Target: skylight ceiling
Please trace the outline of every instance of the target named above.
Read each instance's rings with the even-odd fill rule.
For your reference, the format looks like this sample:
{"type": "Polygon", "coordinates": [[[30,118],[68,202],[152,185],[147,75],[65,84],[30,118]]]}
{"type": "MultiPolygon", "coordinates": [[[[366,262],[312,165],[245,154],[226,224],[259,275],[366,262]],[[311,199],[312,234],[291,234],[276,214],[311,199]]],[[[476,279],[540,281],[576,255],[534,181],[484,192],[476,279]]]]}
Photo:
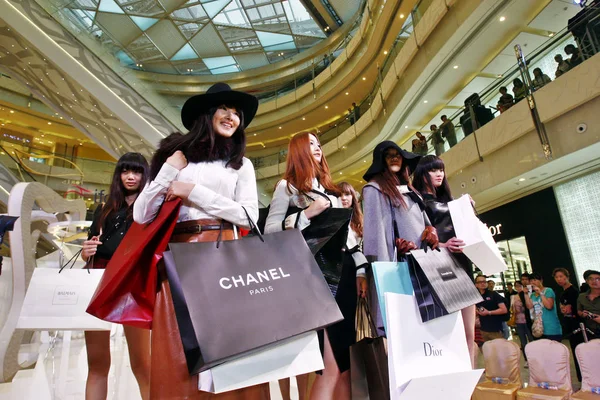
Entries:
{"type": "Polygon", "coordinates": [[[242,71],[267,65],[292,56],[315,45],[325,38],[326,34],[313,19],[299,0],[76,0],[72,0],[63,9],[71,18],[110,48],[122,63],[131,67],[159,73],[207,75],[242,71]]]}

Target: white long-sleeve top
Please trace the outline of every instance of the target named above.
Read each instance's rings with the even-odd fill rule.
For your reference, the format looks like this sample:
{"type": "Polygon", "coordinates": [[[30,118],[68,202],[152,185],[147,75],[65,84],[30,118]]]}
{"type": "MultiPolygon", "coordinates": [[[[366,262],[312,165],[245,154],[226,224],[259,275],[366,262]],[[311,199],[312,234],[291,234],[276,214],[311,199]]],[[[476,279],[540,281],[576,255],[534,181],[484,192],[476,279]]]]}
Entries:
{"type": "MultiPolygon", "coordinates": [[[[307,208],[320,195],[315,193],[303,194],[299,193],[297,189],[290,184],[290,191],[286,180],[282,179],[278,184],[276,188],[271,202],[268,216],[265,225],[265,233],[271,233],[289,229],[297,228],[301,230],[306,228],[310,225],[310,221],[306,216],[304,210],[286,217],[287,211],[289,207],[307,208]]],[[[346,245],[347,249],[352,249],[362,240],[350,229],[346,245]]],[[[356,268],[368,262],[361,251],[352,255],[356,268]]],[[[332,207],[342,208],[341,199],[332,195],[327,195],[331,201],[332,207]]],[[[313,179],[312,189],[325,193],[325,188],[319,183],[317,179],[313,179]]],[[[363,267],[357,270],[357,276],[364,276],[365,272],[363,267]]]]}
{"type": "Polygon", "coordinates": [[[163,202],[168,189],[173,181],[189,182],[196,184],[188,198],[183,200],[179,215],[178,222],[201,219],[222,219],[240,227],[249,228],[249,222],[243,207],[247,210],[250,217],[256,222],[258,215],[258,202],[254,168],[250,160],[244,157],[242,167],[238,170],[227,167],[225,161],[190,163],[180,171],[165,162],[154,180],[147,184],[134,203],[133,218],[137,223],[147,223],[153,220],[163,202]]]}

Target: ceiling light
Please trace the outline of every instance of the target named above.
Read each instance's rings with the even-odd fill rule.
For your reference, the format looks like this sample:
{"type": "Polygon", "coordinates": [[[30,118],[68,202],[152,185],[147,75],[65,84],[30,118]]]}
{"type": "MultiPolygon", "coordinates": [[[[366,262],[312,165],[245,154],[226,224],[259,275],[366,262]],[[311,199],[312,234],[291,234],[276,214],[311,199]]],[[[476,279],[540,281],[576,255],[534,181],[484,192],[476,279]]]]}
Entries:
{"type": "Polygon", "coordinates": [[[454,69],[458,69],[459,66],[458,65],[454,65],[453,69],[454,67],[454,69]]]}
{"type": "Polygon", "coordinates": [[[410,126],[405,126],[406,129],[410,128],[408,127],[410,126]]]}
{"type": "Polygon", "coordinates": [[[362,80],[365,81],[366,79],[366,77],[363,77],[362,80]]]}
{"type": "Polygon", "coordinates": [[[303,122],[306,118],[304,117],[302,117],[303,122]]]}
{"type": "Polygon", "coordinates": [[[497,76],[498,78],[502,78],[504,76],[502,74],[498,74],[497,76]]]}
{"type": "Polygon", "coordinates": [[[506,18],[505,16],[501,16],[499,19],[500,22],[503,22],[507,19],[506,18]]]}
{"type": "Polygon", "coordinates": [[[388,54],[387,50],[383,52],[385,56],[386,55],[388,54]]]}
{"type": "Polygon", "coordinates": [[[349,95],[349,92],[346,92],[345,95],[349,95]]]}
{"type": "Polygon", "coordinates": [[[427,104],[428,102],[428,100],[424,100],[424,103],[427,104]]]}
{"type": "Polygon", "coordinates": [[[368,162],[366,161],[368,160],[363,160],[364,163],[368,162]]]}
{"type": "Polygon", "coordinates": [[[404,14],[400,14],[399,16],[402,20],[405,16],[404,14]]]}
{"type": "Polygon", "coordinates": [[[12,114],[14,114],[14,110],[12,110],[8,111],[12,114]]]}
{"type": "Polygon", "coordinates": [[[553,37],[554,35],[554,33],[550,33],[549,36],[549,37],[553,37]]]}
{"type": "Polygon", "coordinates": [[[340,175],[344,174],[342,173],[344,172],[339,172],[340,175]]]}
{"type": "Polygon", "coordinates": [[[51,122],[47,122],[48,125],[52,125],[52,123],[51,122]]]}
{"type": "Polygon", "coordinates": [[[256,132],[255,134],[254,132],[253,136],[257,136],[256,132]]]}
{"type": "Polygon", "coordinates": [[[522,182],[526,180],[525,178],[521,178],[520,177],[519,182],[522,182]]]}
{"type": "Polygon", "coordinates": [[[326,104],[325,109],[328,109],[328,106],[326,104]]]}
{"type": "Polygon", "coordinates": [[[281,130],[283,128],[280,126],[277,128],[281,130]]]}

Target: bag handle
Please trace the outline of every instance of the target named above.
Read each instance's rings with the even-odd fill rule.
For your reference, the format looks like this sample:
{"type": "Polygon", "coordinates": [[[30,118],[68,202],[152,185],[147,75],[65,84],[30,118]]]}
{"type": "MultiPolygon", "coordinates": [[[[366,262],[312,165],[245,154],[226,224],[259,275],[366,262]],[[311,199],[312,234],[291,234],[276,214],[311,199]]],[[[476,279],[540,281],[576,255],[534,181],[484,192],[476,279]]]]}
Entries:
{"type": "Polygon", "coordinates": [[[357,332],[357,340],[358,340],[362,340],[365,336],[360,339],[358,339],[358,328],[363,326],[364,320],[365,315],[368,323],[369,331],[369,337],[373,338],[377,337],[377,330],[374,323],[372,318],[367,300],[359,296],[357,298],[358,316],[355,323],[355,328],[357,332]]]}
{"type": "MultiPolygon", "coordinates": [[[[67,267],[71,264],[69,268],[70,269],[72,269],[77,259],[82,252],[83,249],[81,249],[73,255],[64,265],[60,267],[59,272],[60,273],[61,272],[67,267]]],[[[87,268],[85,269],[88,269],[88,273],[89,273],[89,269],[87,268]]]]}

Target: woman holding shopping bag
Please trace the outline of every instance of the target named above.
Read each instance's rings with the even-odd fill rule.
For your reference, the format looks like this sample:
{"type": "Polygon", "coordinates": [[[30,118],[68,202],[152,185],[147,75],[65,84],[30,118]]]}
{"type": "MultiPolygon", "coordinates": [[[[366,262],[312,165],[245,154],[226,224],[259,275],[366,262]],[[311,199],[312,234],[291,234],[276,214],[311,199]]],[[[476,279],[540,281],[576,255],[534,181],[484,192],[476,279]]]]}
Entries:
{"type": "MultiPolygon", "coordinates": [[[[145,158],[139,153],[125,153],[118,161],[114,171],[110,189],[106,203],[96,209],[90,230],[88,240],[83,243],[82,257],[89,268],[105,268],[118,247],[133,221],[133,205],[141,190],[145,186],[148,176],[148,164],[145,158]]],[[[88,375],[86,385],[86,400],[107,399],[108,375],[111,363],[110,350],[110,331],[85,331],[85,338],[88,363],[88,375]]],[[[149,399],[150,357],[150,334],[148,330],[124,325],[124,332],[127,340],[131,367],[140,389],[141,395],[144,400],[149,399]]]]}
{"type": "MultiPolygon", "coordinates": [[[[401,149],[397,144],[391,141],[385,141],[377,145],[373,153],[373,162],[363,177],[368,183],[363,189],[364,231],[364,239],[363,252],[367,258],[372,257],[374,261],[395,261],[397,254],[402,255],[420,247],[423,240],[433,248],[437,247],[438,242],[436,230],[431,225],[425,212],[422,200],[409,183],[409,174],[416,166],[421,157],[401,149]],[[394,224],[397,228],[398,237],[395,239],[394,224]]],[[[379,305],[373,279],[371,279],[370,292],[371,312],[380,335],[385,335],[383,319],[379,305]]]]}
{"type": "MultiPolygon", "coordinates": [[[[184,135],[176,132],[162,141],[151,163],[151,181],[141,193],[134,208],[134,220],[139,223],[147,223],[153,219],[163,202],[181,198],[182,203],[176,228],[170,242],[203,242],[235,239],[235,226],[249,228],[247,213],[255,221],[258,215],[258,204],[254,169],[250,160],[244,157],[246,142],[245,129],[256,114],[259,102],[254,96],[233,90],[226,83],[216,83],[204,94],[194,96],[187,100],[182,109],[182,123],[190,132],[184,135]]],[[[198,391],[198,375],[190,376],[183,350],[169,284],[164,271],[160,269],[160,290],[157,295],[152,328],[152,361],[150,399],[178,399],[261,400],[270,398],[268,383],[219,394],[198,391]]]]}
{"type": "MultiPolygon", "coordinates": [[[[311,225],[311,220],[331,207],[343,207],[340,198],[342,191],[332,183],[328,165],[317,137],[309,133],[302,133],[294,136],[289,145],[286,171],[282,180],[277,184],[266,222],[265,233],[297,228],[303,230],[311,225]],[[295,212],[289,213],[292,208],[295,212]]],[[[310,399],[350,399],[349,346],[355,342],[355,331],[354,320],[356,309],[356,286],[365,287],[364,276],[356,276],[357,269],[366,266],[366,258],[355,256],[352,263],[344,263],[335,297],[337,303],[344,316],[344,320],[325,329],[323,336],[323,352],[325,368],[322,374],[317,376],[311,391],[310,399]]],[[[307,379],[299,376],[299,390],[303,399],[307,379]]],[[[346,248],[355,248],[354,242],[346,242],[346,248]]]]}
{"type": "MultiPolygon", "coordinates": [[[[413,186],[421,195],[425,204],[425,210],[429,219],[438,232],[440,242],[439,246],[444,247],[454,254],[455,259],[467,273],[469,277],[473,278],[473,270],[472,263],[462,252],[462,247],[466,244],[456,237],[449,210],[448,203],[453,200],[445,173],[445,167],[443,162],[439,157],[432,155],[422,157],[414,171],[413,186]]],[[[474,348],[475,332],[475,305],[462,309],[462,315],[467,343],[470,353],[472,365],[474,366],[476,353],[474,348]]]]}

